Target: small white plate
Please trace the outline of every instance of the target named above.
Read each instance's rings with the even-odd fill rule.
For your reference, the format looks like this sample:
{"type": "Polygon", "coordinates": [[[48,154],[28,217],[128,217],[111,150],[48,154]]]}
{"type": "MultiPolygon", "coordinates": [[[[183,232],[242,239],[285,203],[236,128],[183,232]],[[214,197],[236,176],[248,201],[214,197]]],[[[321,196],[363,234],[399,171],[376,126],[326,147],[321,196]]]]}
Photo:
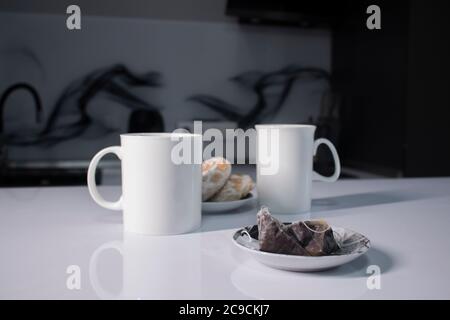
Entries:
{"type": "Polygon", "coordinates": [[[213,212],[217,212],[228,211],[236,209],[248,203],[249,203],[257,198],[256,193],[254,190],[248,194],[246,198],[239,200],[232,201],[216,202],[202,202],[202,211],[213,212]]]}
{"type": "Polygon", "coordinates": [[[261,263],[270,267],[283,270],[302,272],[307,272],[320,271],[340,266],[349,262],[359,257],[367,252],[370,247],[370,243],[369,239],[362,235],[351,230],[332,226],[335,238],[341,248],[338,253],[333,255],[313,257],[309,256],[304,256],[280,254],[265,252],[259,250],[259,241],[257,240],[258,230],[256,225],[240,229],[233,235],[233,242],[242,250],[261,263]]]}

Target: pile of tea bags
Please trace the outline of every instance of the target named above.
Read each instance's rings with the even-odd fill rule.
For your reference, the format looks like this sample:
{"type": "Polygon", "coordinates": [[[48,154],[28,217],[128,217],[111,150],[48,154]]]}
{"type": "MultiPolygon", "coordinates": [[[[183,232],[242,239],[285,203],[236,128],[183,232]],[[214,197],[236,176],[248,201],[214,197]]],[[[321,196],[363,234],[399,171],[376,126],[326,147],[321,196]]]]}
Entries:
{"type": "Polygon", "coordinates": [[[263,207],[257,214],[258,235],[260,250],[273,253],[309,256],[320,256],[333,254],[340,249],[334,237],[331,227],[324,221],[300,221],[289,224],[283,224],[271,215],[267,207],[263,207]]]}

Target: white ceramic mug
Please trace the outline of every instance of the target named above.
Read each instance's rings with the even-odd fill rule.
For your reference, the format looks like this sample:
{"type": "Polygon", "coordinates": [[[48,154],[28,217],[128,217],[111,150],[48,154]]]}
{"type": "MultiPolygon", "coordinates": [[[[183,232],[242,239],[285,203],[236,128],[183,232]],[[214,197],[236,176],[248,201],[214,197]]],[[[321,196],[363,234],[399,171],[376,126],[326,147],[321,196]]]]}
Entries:
{"type": "Polygon", "coordinates": [[[93,158],[90,163],[87,176],[89,192],[96,203],[105,208],[115,210],[123,210],[123,216],[124,230],[128,232],[156,235],[185,233],[199,228],[201,221],[201,163],[191,162],[187,164],[178,164],[172,160],[172,151],[181,139],[191,145],[191,153],[195,159],[202,159],[202,136],[197,134],[169,133],[145,133],[141,134],[120,134],[121,146],[112,146],[99,151],[93,158]],[[105,154],[113,153],[121,160],[122,176],[122,196],[117,202],[106,201],[99,193],[95,181],[95,173],[98,163],[105,154]]]}
{"type": "Polygon", "coordinates": [[[312,125],[296,125],[282,124],[280,125],[256,125],[257,135],[257,190],[260,204],[269,207],[272,213],[287,214],[305,213],[311,210],[311,188],[313,180],[329,182],[335,182],[339,177],[341,168],[339,158],[335,147],[329,140],[322,138],[314,141],[314,134],[316,127],[312,125]],[[313,170],[313,157],[321,144],[328,146],[334,159],[335,165],[335,173],[329,177],[322,176],[313,170]]]}

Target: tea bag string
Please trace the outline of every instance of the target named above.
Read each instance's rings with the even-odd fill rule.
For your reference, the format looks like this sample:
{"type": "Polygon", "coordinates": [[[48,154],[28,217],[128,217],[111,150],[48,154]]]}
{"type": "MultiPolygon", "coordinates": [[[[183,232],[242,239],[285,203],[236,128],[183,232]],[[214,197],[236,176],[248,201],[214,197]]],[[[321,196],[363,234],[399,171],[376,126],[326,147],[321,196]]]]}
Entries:
{"type": "MultiPolygon", "coordinates": [[[[318,233],[319,234],[324,233],[331,229],[330,225],[327,224],[327,228],[326,229],[321,231],[317,231],[309,227],[304,221],[300,221],[307,229],[314,233],[318,233]]],[[[262,206],[260,209],[261,212],[266,212],[270,214],[269,208],[266,206],[262,206]]]]}
{"type": "Polygon", "coordinates": [[[246,230],[242,230],[241,232],[241,236],[245,236],[244,235],[248,237],[250,241],[252,238],[248,231],[246,230]]]}
{"type": "Polygon", "coordinates": [[[330,225],[327,224],[327,228],[324,230],[318,231],[311,228],[303,221],[300,221],[300,223],[302,223],[306,228],[312,232],[322,234],[320,233],[324,233],[331,229],[330,225]]]}

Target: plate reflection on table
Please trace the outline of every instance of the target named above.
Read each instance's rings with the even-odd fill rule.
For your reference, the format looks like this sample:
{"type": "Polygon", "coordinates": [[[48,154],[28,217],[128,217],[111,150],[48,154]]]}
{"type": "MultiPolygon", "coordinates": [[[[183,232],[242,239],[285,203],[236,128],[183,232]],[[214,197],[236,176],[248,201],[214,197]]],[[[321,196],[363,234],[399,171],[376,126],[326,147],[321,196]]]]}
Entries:
{"type": "Polygon", "coordinates": [[[365,270],[367,260],[364,256],[352,262],[341,267],[322,272],[302,273],[279,270],[265,266],[252,259],[247,259],[231,273],[231,282],[240,292],[249,297],[255,299],[279,299],[283,300],[298,299],[340,299],[343,297],[350,299],[357,299],[361,297],[369,290],[366,285],[367,277],[365,270]],[[330,277],[333,277],[333,281],[330,281],[330,277]]]}

